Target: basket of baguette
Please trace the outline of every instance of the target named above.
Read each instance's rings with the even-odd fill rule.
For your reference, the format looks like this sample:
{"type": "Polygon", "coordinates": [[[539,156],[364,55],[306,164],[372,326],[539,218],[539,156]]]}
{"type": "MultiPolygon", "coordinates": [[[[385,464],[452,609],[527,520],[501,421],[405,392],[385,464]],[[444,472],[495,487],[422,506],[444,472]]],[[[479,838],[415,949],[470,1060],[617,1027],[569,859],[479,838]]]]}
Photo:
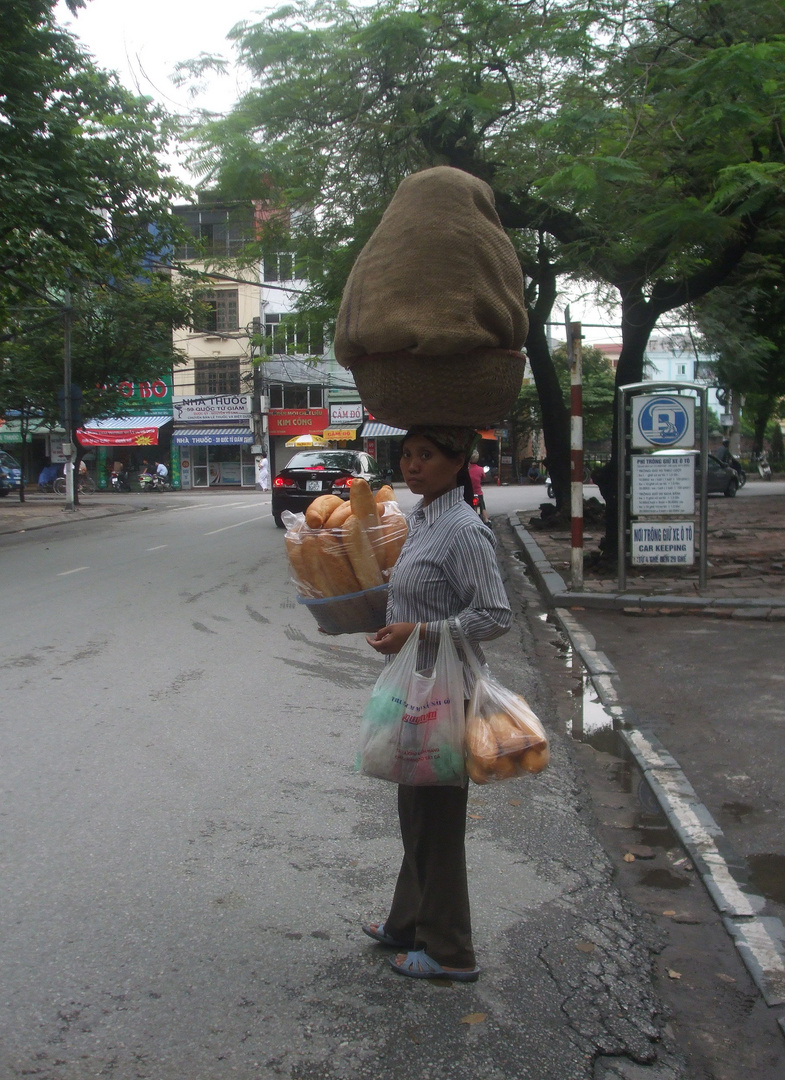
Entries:
{"type": "Polygon", "coordinates": [[[373,633],[386,623],[387,582],[407,535],[406,520],[395,499],[392,488],[386,485],[374,495],[365,479],[355,478],[351,484],[349,501],[334,495],[323,495],[314,500],[303,514],[284,513],[283,518],[287,528],[285,539],[293,579],[298,589],[298,602],[307,607],[323,631],[328,634],[373,633]]]}

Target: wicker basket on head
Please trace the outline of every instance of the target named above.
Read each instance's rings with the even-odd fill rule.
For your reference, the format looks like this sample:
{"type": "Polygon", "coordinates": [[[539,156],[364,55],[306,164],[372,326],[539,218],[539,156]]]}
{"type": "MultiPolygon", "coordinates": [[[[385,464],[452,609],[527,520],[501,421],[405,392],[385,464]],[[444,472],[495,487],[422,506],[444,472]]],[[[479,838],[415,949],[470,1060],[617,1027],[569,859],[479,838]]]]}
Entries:
{"type": "Polygon", "coordinates": [[[399,426],[426,423],[486,426],[506,418],[520,391],[525,359],[521,352],[528,326],[523,297],[523,279],[518,257],[496,214],[492,190],[486,183],[456,168],[437,167],[408,176],[399,186],[380,223],[358,257],[346,283],[336,325],[335,352],[338,362],[352,371],[363,403],[378,420],[399,426]]]}
{"type": "Polygon", "coordinates": [[[416,424],[443,424],[473,427],[488,427],[506,418],[520,391],[524,374],[525,358],[522,354],[498,349],[477,349],[470,353],[424,357],[402,352],[362,357],[354,361],[351,369],[362,401],[376,421],[405,429],[416,424]]]}

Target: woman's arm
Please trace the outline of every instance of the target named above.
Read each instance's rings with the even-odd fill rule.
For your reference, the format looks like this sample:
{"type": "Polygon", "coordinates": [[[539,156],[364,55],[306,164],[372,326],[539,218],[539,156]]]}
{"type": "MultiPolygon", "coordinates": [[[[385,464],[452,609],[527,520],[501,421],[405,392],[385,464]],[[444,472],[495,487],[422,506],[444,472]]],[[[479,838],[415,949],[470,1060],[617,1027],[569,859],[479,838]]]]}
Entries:
{"type": "MultiPolygon", "coordinates": [[[[512,624],[512,613],[499,570],[492,536],[478,523],[478,527],[464,528],[456,533],[448,556],[443,565],[443,571],[451,587],[460,598],[464,606],[457,614],[449,618],[454,640],[459,641],[455,619],[459,617],[462,630],[470,641],[487,641],[505,634],[512,624]]],[[[438,638],[439,622],[426,624],[426,638],[438,638]]]]}

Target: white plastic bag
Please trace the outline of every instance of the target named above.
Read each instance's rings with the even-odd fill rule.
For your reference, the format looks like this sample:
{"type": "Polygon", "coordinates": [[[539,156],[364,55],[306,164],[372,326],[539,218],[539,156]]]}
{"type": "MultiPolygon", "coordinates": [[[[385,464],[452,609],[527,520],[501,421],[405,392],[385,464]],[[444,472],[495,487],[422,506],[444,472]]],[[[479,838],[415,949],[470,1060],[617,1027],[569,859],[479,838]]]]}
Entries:
{"type": "Polygon", "coordinates": [[[416,625],[406,644],[378,678],[361,723],[357,769],[367,775],[406,785],[462,785],[465,781],[464,753],[465,716],[462,665],[447,625],[445,621],[441,627],[440,645],[432,673],[416,671],[420,626],[416,625]]]}
{"type": "Polygon", "coordinates": [[[467,711],[465,734],[466,768],[470,777],[475,783],[480,784],[543,771],[549,763],[550,757],[549,745],[543,726],[523,697],[507,689],[492,676],[488,668],[481,667],[459,624],[459,631],[468,664],[475,678],[475,684],[467,711]]]}

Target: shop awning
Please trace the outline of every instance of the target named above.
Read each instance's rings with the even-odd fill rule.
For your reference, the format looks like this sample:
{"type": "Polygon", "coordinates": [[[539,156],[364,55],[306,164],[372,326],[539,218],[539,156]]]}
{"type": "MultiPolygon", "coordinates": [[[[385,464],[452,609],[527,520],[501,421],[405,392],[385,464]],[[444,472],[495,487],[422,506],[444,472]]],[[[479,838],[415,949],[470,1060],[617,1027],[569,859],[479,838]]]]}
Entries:
{"type": "MultiPolygon", "coordinates": [[[[22,443],[21,422],[17,419],[9,419],[0,424],[0,443],[22,443]]],[[[27,442],[31,441],[33,437],[44,437],[48,435],[56,435],[62,437],[65,430],[59,427],[51,427],[36,419],[30,422],[27,431],[27,442]]]]}
{"type": "Polygon", "coordinates": [[[172,415],[137,415],[132,417],[114,417],[89,421],[77,430],[77,438],[82,446],[127,446],[158,445],[159,428],[172,421],[172,415]]]}
{"type": "Polygon", "coordinates": [[[357,435],[357,428],[328,428],[323,433],[323,439],[330,441],[343,441],[354,440],[357,435]]]}
{"type": "Polygon", "coordinates": [[[185,446],[208,445],[251,445],[253,441],[253,434],[248,428],[240,427],[209,427],[200,425],[188,428],[175,428],[172,438],[173,445],[185,446]]]}
{"type": "Polygon", "coordinates": [[[361,433],[361,437],[366,438],[393,437],[399,437],[406,434],[406,429],[402,429],[375,422],[368,422],[364,424],[361,433]]]}

